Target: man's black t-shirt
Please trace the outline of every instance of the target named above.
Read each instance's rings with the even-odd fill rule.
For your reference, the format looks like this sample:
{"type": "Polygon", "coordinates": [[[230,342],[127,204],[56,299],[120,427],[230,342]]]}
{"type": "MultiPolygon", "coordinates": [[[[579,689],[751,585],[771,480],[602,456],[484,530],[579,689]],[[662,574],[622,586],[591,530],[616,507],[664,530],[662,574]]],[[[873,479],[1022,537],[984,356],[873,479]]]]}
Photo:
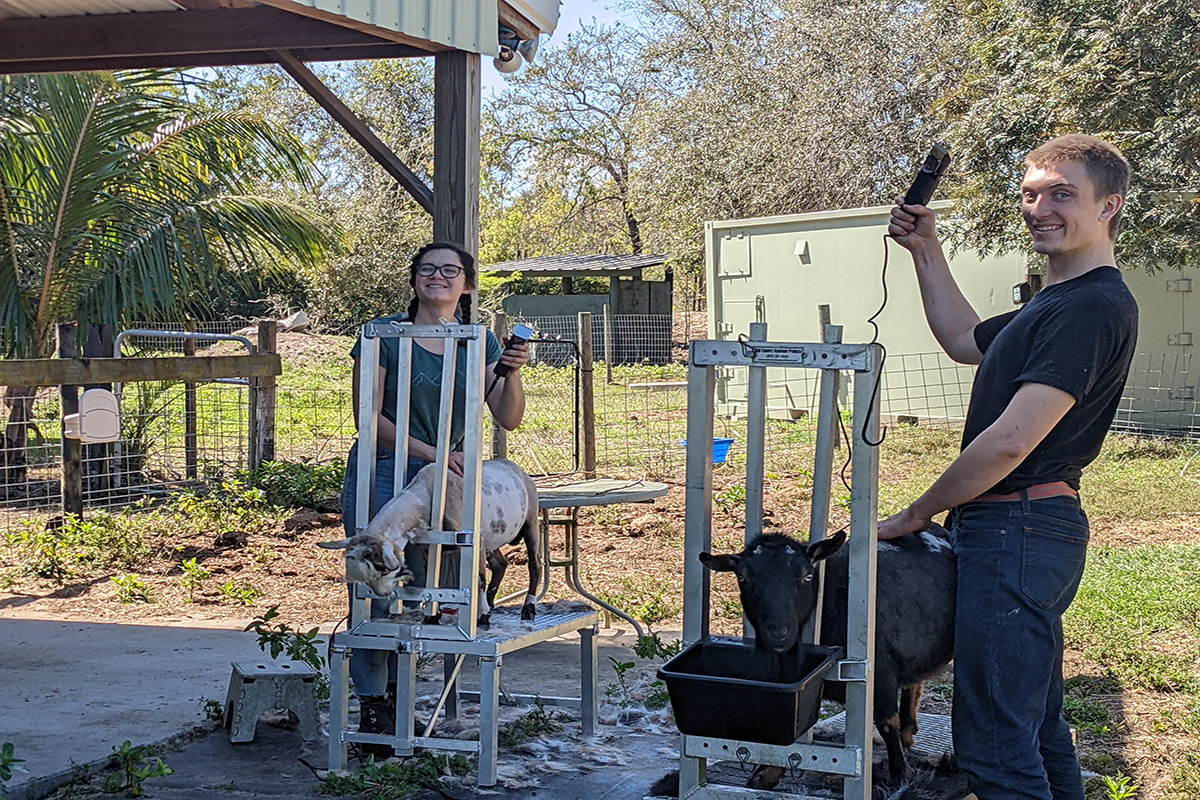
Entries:
{"type": "Polygon", "coordinates": [[[980,322],[974,329],[974,339],[983,356],[974,383],[962,441],[963,449],[1001,415],[1023,382],[1046,384],[1067,392],[1076,399],[1076,404],[1018,467],[989,491],[1007,493],[1038,484],[1062,480],[1078,490],[1082,469],[1096,458],[1119,403],[1135,348],[1138,317],[1137,305],[1116,267],[1098,267],[1078,277],[1043,288],[1024,308],[980,322]]]}

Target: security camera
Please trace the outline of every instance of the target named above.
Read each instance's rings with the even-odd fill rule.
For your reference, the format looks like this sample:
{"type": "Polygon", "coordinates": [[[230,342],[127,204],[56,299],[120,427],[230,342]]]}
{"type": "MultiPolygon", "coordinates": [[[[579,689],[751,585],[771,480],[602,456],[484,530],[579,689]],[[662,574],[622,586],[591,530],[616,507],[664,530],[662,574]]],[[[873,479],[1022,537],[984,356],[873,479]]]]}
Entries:
{"type": "Polygon", "coordinates": [[[520,67],[523,60],[521,55],[515,50],[501,45],[499,55],[493,61],[495,68],[500,72],[506,74],[515,73],[520,67]]]}
{"type": "Polygon", "coordinates": [[[532,63],[539,46],[539,37],[536,35],[533,39],[525,40],[520,42],[516,49],[523,56],[525,60],[532,63]]]}

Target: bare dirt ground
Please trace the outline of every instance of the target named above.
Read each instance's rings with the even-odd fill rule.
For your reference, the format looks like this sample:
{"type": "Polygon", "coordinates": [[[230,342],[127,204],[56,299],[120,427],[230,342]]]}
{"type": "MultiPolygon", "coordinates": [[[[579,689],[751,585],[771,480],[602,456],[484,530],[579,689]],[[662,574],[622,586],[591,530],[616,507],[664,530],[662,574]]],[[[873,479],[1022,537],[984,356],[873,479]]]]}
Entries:
{"type": "MultiPolygon", "coordinates": [[[[314,543],[343,536],[338,515],[303,511],[281,515],[275,525],[232,546],[216,546],[210,536],[172,542],[174,546],[137,569],[156,600],[152,603],[123,604],[107,574],[59,586],[47,581],[25,581],[0,594],[0,617],[25,615],[138,624],[244,625],[271,606],[279,605],[280,619],[298,629],[338,620],[346,612],[341,553],[317,548],[314,543]],[[213,574],[190,603],[181,584],[180,559],[192,555],[213,574]],[[218,588],[230,578],[259,592],[253,606],[244,606],[222,595],[218,588]]],[[[581,511],[582,572],[587,583],[603,596],[622,598],[631,606],[646,605],[658,616],[655,629],[679,630],[682,599],[684,488],[674,485],[667,496],[651,504],[581,511]]],[[[1136,777],[1145,798],[1162,797],[1158,789],[1168,783],[1179,754],[1196,745],[1189,737],[1164,732],[1163,720],[1173,704],[1184,714],[1187,696],[1118,689],[1088,698],[1108,708],[1115,734],[1099,737],[1085,731],[1081,736],[1081,751],[1096,764],[1111,762],[1136,777]]],[[[1192,541],[1200,520],[1180,515],[1177,525],[1165,526],[1160,522],[1097,526],[1095,541],[1114,545],[1140,543],[1150,537],[1158,541],[1192,541]]],[[[765,498],[765,527],[782,532],[807,529],[807,491],[779,480],[765,498]]],[[[713,628],[734,634],[741,618],[732,577],[718,574],[713,581],[713,628]]],[[[714,505],[713,550],[739,550],[744,528],[741,516],[714,505]]],[[[936,680],[926,693],[925,711],[948,712],[949,679],[936,680]]],[[[1065,675],[1102,677],[1102,670],[1078,652],[1066,653],[1065,675]]],[[[506,590],[519,590],[525,579],[521,549],[511,548],[506,590]]],[[[559,573],[550,586],[552,597],[568,596],[559,573]]],[[[845,511],[835,510],[834,525],[844,522],[845,511]]],[[[561,546],[555,533],[551,545],[561,546]]]]}

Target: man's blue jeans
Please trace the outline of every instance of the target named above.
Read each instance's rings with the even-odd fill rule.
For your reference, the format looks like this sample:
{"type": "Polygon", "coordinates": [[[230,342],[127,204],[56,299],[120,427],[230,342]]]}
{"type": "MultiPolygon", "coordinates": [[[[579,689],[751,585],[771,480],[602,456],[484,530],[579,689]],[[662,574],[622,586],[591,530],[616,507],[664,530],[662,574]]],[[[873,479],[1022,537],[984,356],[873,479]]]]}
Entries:
{"type": "Polygon", "coordinates": [[[968,504],[954,511],[952,527],[958,563],[958,591],[954,669],[953,737],[958,762],[979,800],[1084,800],[1081,774],[1068,724],[1062,719],[1063,691],[1062,664],[1063,643],[1062,616],[1076,594],[1084,568],[1089,533],[1087,519],[1076,498],[1067,496],[1030,500],[1022,492],[1023,500],[968,504]]]}
{"type": "MultiPolygon", "coordinates": [[[[351,649],[350,674],[358,697],[382,696],[386,693],[387,683],[396,681],[396,655],[385,651],[351,649]]],[[[375,488],[372,506],[372,517],[393,497],[395,460],[391,452],[380,450],[377,454],[375,469],[375,488]]],[[[357,442],[350,450],[341,500],[344,527],[347,537],[354,536],[357,489],[357,442]]],[[[424,555],[415,547],[408,547],[405,552],[406,565],[414,573],[414,585],[424,585],[426,572],[424,555]]],[[[390,602],[368,600],[372,619],[388,616],[390,602]]],[[[405,485],[412,481],[418,471],[429,462],[409,457],[405,485]]]]}

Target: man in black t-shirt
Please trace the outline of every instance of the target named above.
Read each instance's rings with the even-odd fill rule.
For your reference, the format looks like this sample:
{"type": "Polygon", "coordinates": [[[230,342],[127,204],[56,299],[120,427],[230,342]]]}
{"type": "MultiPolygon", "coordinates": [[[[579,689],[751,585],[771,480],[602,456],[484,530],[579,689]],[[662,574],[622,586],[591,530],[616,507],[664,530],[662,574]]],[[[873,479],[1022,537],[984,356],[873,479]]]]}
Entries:
{"type": "Polygon", "coordinates": [[[900,205],[893,210],[889,234],[912,253],[927,320],[940,345],[955,361],[978,364],[959,457],[919,499],[879,525],[879,539],[891,539],[924,529],[934,515],[948,509],[959,562],[953,729],[957,760],[979,800],[1084,800],[1084,791],[1069,727],[1062,717],[1062,615],[1073,599],[1083,571],[1089,529],[1077,495],[1082,469],[1096,457],[1119,402],[1136,343],[1137,307],[1116,266],[1114,239],[1128,186],[1129,166],[1117,148],[1091,136],[1073,135],[1057,138],[1028,154],[1020,207],[1038,253],[1047,256],[1046,286],[1024,308],[981,322],[955,283],[936,235],[934,213],[923,206],[900,205]]]}

